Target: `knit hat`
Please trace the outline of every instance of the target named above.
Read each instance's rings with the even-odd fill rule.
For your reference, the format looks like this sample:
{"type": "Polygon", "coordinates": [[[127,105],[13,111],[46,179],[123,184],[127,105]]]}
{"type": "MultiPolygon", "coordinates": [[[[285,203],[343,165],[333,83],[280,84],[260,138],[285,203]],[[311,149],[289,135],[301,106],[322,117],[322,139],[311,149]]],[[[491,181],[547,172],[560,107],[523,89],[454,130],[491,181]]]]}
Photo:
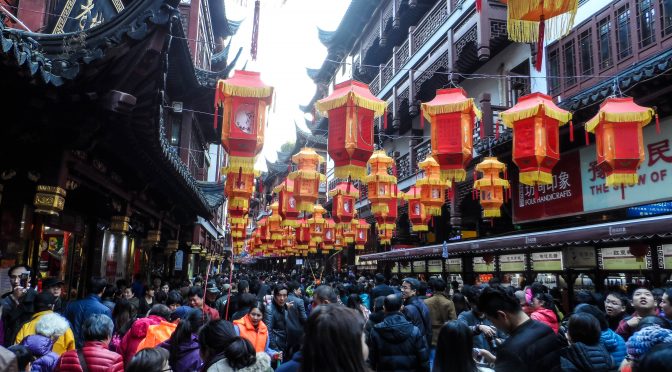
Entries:
{"type": "Polygon", "coordinates": [[[672,344],[672,330],[662,328],[657,325],[652,325],[654,326],[647,327],[633,334],[627,341],[627,352],[631,359],[636,360],[640,358],[653,347],[661,343],[672,344]]]}

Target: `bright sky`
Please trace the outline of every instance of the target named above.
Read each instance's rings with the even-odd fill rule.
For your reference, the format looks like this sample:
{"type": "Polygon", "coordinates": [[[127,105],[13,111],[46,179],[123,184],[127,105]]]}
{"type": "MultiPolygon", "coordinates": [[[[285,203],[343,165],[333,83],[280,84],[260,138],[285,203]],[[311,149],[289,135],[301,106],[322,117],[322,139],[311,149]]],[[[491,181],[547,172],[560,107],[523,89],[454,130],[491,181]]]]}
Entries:
{"type": "Polygon", "coordinates": [[[336,29],[351,0],[285,0],[261,0],[259,36],[257,60],[252,62],[249,52],[251,38],[254,8],[254,0],[226,0],[227,17],[232,20],[245,19],[237,33],[233,37],[230,58],[234,57],[239,47],[245,48],[236,67],[241,68],[247,60],[247,70],[259,71],[264,82],[275,87],[276,91],[275,111],[271,110],[263,151],[257,162],[257,169],[266,170],[264,156],[271,161],[277,160],[276,152],[282,144],[295,140],[294,122],[304,125],[304,113],[299,109],[299,105],[307,105],[315,92],[315,85],[306,73],[306,67],[319,68],[327,54],[327,49],[319,42],[317,28],[331,31],[336,29]]]}

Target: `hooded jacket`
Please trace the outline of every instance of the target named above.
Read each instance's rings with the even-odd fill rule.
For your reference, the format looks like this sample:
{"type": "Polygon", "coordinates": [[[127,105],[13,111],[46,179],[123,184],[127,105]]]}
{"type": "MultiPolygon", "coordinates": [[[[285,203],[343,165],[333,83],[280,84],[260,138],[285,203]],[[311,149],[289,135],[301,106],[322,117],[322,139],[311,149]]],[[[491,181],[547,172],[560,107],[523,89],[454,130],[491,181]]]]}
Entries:
{"type": "Polygon", "coordinates": [[[579,342],[577,342],[564,349],[561,355],[561,367],[563,371],[576,372],[608,372],[617,371],[618,369],[611,356],[603,346],[599,344],[590,346],[579,342]]]}
{"type": "Polygon", "coordinates": [[[198,342],[198,338],[196,334],[193,334],[189,342],[184,342],[178,345],[177,346],[177,354],[172,354],[171,341],[170,339],[158,345],[158,346],[168,350],[171,354],[169,358],[170,366],[173,371],[198,371],[203,363],[201,359],[199,351],[200,349],[198,342]]]}
{"type": "Polygon", "coordinates": [[[249,366],[239,369],[233,369],[228,363],[227,359],[225,358],[218,361],[212,365],[207,369],[207,372],[272,372],[270,357],[264,352],[256,353],[256,359],[255,363],[249,366]]]}
{"type": "Polygon", "coordinates": [[[31,372],[51,372],[55,370],[59,358],[58,354],[52,351],[54,345],[54,341],[45,336],[35,334],[27,337],[22,341],[22,345],[29,349],[35,359],[32,363],[31,368],[31,372]]]}
{"type": "Polygon", "coordinates": [[[611,355],[613,359],[616,366],[620,366],[620,365],[625,358],[627,353],[627,350],[625,342],[621,336],[617,334],[611,329],[607,328],[606,330],[601,332],[600,343],[611,355]]]}
{"type": "Polygon", "coordinates": [[[557,335],[559,328],[559,324],[558,319],[555,313],[551,310],[546,308],[540,307],[531,314],[530,318],[545,324],[552,328],[557,335]]]}
{"type": "MultiPolygon", "coordinates": [[[[23,325],[16,336],[16,343],[19,344],[28,336],[36,334],[36,326],[41,317],[54,312],[50,310],[46,311],[42,311],[34,314],[31,320],[23,325]]],[[[55,341],[53,347],[53,351],[59,355],[59,356],[66,351],[75,349],[75,341],[73,331],[69,328],[66,332],[55,341]]]]}
{"type": "Polygon", "coordinates": [[[173,330],[168,335],[168,336],[150,346],[146,344],[146,346],[151,347],[155,346],[159,343],[168,339],[176,327],[176,325],[171,323],[166,322],[163,318],[155,315],[151,315],[146,318],[137,319],[132,325],[130,329],[123,337],[119,346],[119,352],[124,359],[124,363],[129,363],[133,357],[137,352],[142,341],[146,338],[151,327],[161,325],[165,322],[164,326],[173,330]]]}
{"type": "Polygon", "coordinates": [[[371,333],[371,343],[369,353],[369,359],[373,370],[380,372],[387,371],[429,371],[429,350],[427,344],[426,339],[419,329],[410,322],[400,313],[386,314],[385,318],[382,322],[375,325],[371,333]]]}

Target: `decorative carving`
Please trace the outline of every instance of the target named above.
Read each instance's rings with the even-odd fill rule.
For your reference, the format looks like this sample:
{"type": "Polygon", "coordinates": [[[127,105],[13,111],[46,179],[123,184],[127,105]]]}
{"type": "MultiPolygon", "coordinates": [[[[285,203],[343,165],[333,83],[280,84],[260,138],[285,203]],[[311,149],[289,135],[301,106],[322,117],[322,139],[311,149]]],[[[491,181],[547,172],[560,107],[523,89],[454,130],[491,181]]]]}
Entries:
{"type": "Polygon", "coordinates": [[[65,190],[57,186],[38,185],[34,200],[35,212],[39,214],[54,215],[58,216],[64,207],[66,192],[65,190]]]}
{"type": "Polygon", "coordinates": [[[28,179],[33,182],[37,182],[41,177],[41,175],[39,172],[33,171],[28,171],[27,176],[28,179]]]}
{"type": "Polygon", "coordinates": [[[152,244],[156,244],[160,241],[161,235],[161,231],[159,230],[149,230],[147,233],[147,238],[144,240],[148,243],[154,245],[152,244]]]}
{"type": "Polygon", "coordinates": [[[434,35],[439,28],[448,20],[448,13],[447,8],[443,2],[439,2],[438,6],[435,6],[429,16],[425,17],[417,27],[413,34],[413,50],[417,50],[425,44],[430,37],[434,35]]]}
{"type": "Polygon", "coordinates": [[[507,27],[507,25],[505,21],[501,20],[497,20],[491,19],[490,22],[491,35],[491,39],[503,38],[506,39],[508,38],[507,27]]]}
{"type": "Polygon", "coordinates": [[[398,49],[396,52],[397,69],[401,68],[408,61],[409,57],[409,43],[407,39],[398,49]]]}
{"type": "Polygon", "coordinates": [[[68,178],[65,185],[65,189],[69,191],[71,191],[76,189],[79,187],[79,183],[76,181],[72,179],[68,178]]]}
{"type": "Polygon", "coordinates": [[[383,68],[381,72],[382,84],[382,86],[384,86],[392,79],[393,75],[393,71],[392,60],[389,60],[388,62],[383,68]]]}
{"type": "Polygon", "coordinates": [[[11,179],[16,175],[16,171],[13,169],[3,171],[0,175],[0,178],[4,181],[10,180],[11,179]]]}
{"type": "Polygon", "coordinates": [[[105,164],[101,161],[97,159],[94,159],[93,162],[93,167],[97,170],[102,173],[106,173],[107,172],[107,168],[105,164]]]}
{"type": "Polygon", "coordinates": [[[402,91],[397,97],[399,103],[403,102],[404,100],[408,100],[409,98],[409,91],[408,87],[402,91]]]}
{"type": "Polygon", "coordinates": [[[474,25],[461,37],[455,42],[456,54],[458,59],[463,50],[466,45],[470,42],[477,43],[477,27],[478,26],[474,25]]]}
{"type": "Polygon", "coordinates": [[[439,68],[446,68],[449,61],[449,57],[450,49],[448,49],[432,64],[417,77],[413,83],[414,85],[414,91],[417,92],[419,91],[419,88],[423,83],[431,78],[439,68]]]}

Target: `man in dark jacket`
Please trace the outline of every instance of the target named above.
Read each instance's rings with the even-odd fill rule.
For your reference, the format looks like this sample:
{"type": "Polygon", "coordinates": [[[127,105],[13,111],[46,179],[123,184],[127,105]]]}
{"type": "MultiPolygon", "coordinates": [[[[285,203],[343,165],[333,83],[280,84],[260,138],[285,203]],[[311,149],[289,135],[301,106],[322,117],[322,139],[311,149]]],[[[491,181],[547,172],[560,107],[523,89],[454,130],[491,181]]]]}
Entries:
{"type": "Polygon", "coordinates": [[[294,281],[288,282],[288,301],[293,303],[297,310],[298,311],[301,324],[305,324],[307,317],[307,313],[305,309],[305,304],[301,295],[301,288],[298,282],[294,281]]]}
{"type": "Polygon", "coordinates": [[[380,323],[376,324],[371,332],[369,350],[369,360],[373,370],[378,371],[429,371],[429,351],[426,340],[421,331],[404,317],[400,312],[402,301],[397,295],[392,294],[385,297],[384,304],[385,319],[380,323]]]}
{"type": "Polygon", "coordinates": [[[2,319],[4,326],[4,345],[7,346],[13,345],[17,334],[24,323],[30,320],[34,311],[33,305],[37,292],[30,287],[31,268],[22,264],[11,267],[8,272],[12,289],[11,291],[2,295],[0,302],[2,319]]]}
{"type": "Polygon", "coordinates": [[[81,331],[81,327],[88,318],[95,314],[101,314],[106,315],[111,318],[112,314],[109,308],[101,303],[101,297],[107,285],[106,279],[101,277],[92,277],[89,283],[89,296],[83,299],[69,303],[65,310],[65,316],[71,324],[74,335],[77,348],[83,347],[84,341],[83,335],[81,331]]]}
{"type": "Polygon", "coordinates": [[[420,287],[420,282],[414,278],[405,278],[402,283],[401,289],[404,302],[403,312],[407,319],[417,327],[425,337],[428,345],[431,345],[432,335],[431,319],[430,318],[429,309],[425,303],[417,297],[417,292],[420,287]]]}
{"type": "Polygon", "coordinates": [[[488,287],[480,294],[478,307],[497,328],[509,334],[508,339],[498,347],[495,368],[496,372],[523,372],[528,371],[532,372],[541,371],[549,372],[560,369],[560,350],[566,345],[549,326],[530,319],[528,315],[524,313],[518,301],[513,294],[509,294],[501,287],[488,287]]]}
{"type": "Polygon", "coordinates": [[[372,308],[374,302],[376,298],[380,297],[384,297],[394,293],[393,289],[385,283],[385,278],[383,274],[377,273],[375,276],[375,280],[376,284],[372,290],[371,297],[371,301],[370,301],[372,308]]]}
{"type": "Polygon", "coordinates": [[[300,344],[303,331],[298,312],[296,307],[293,303],[288,301],[288,288],[283,284],[278,284],[273,291],[273,301],[266,309],[264,321],[268,329],[269,341],[269,347],[274,350],[282,351],[284,360],[291,359],[294,352],[298,351],[300,344]]]}
{"type": "MultiPolygon", "coordinates": [[[[236,294],[232,295],[229,301],[228,308],[228,316],[227,320],[231,320],[231,315],[237,312],[240,308],[240,301],[242,296],[250,291],[250,286],[248,280],[241,279],[238,283],[238,291],[236,294]]],[[[220,316],[222,319],[225,318],[226,308],[220,310],[220,316]],[[222,313],[221,311],[225,311],[222,313]]]]}

